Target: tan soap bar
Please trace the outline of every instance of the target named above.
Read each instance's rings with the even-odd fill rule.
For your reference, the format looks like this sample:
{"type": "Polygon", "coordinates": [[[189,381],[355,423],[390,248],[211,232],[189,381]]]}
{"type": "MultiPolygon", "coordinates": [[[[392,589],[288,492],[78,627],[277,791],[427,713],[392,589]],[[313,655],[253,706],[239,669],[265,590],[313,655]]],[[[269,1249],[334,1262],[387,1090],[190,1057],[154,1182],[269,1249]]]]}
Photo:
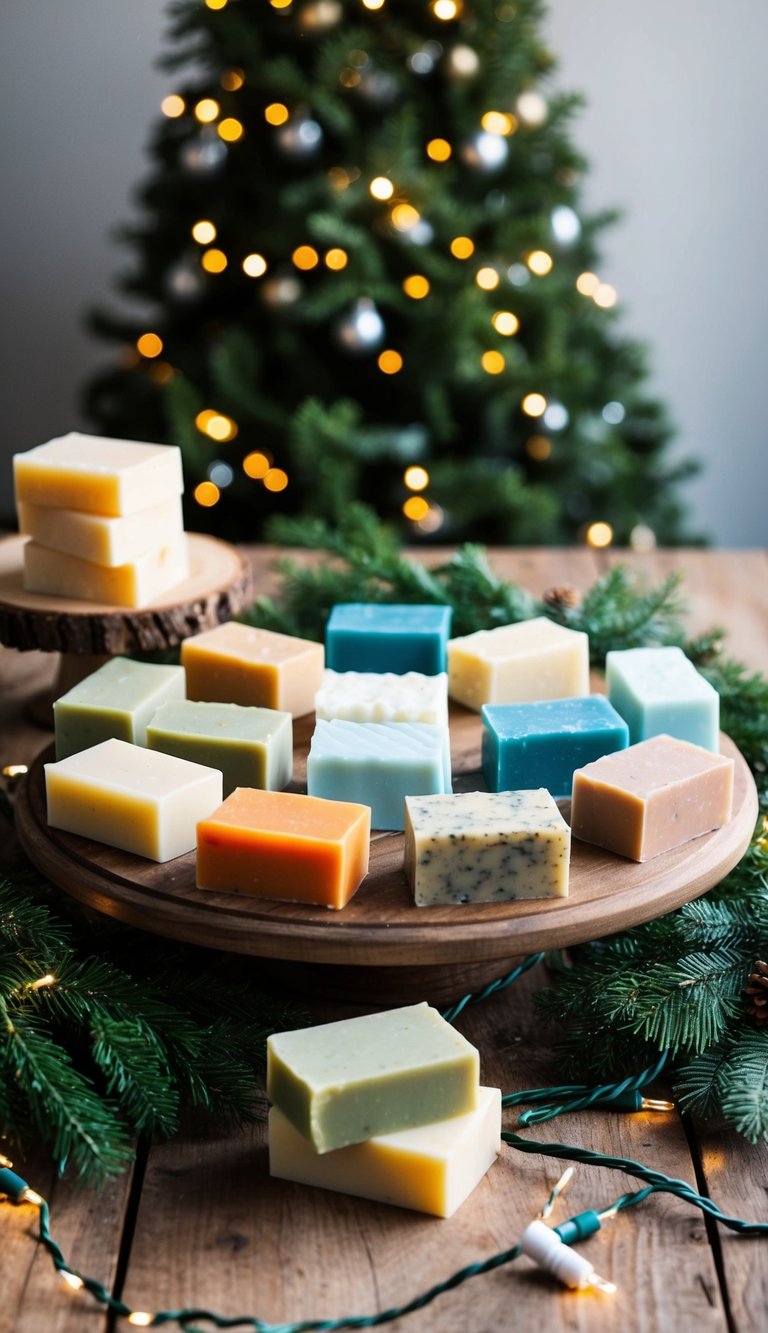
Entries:
{"type": "Polygon", "coordinates": [[[188,577],[189,568],[186,536],[182,535],[153,551],[147,552],[128,563],[113,567],[97,564],[60,551],[52,550],[29,540],[24,546],[24,586],[27,591],[114,606],[137,608],[151,603],[188,577]]]}
{"type": "Polygon", "coordinates": [[[181,496],[174,496],[168,500],[122,517],[110,518],[69,509],[60,509],[50,506],[19,503],[17,507],[20,531],[45,547],[70,554],[90,562],[111,567],[125,564],[181,535],[183,528],[181,496]]]}
{"type": "Polygon", "coordinates": [[[319,1153],[474,1110],[478,1104],[479,1058],[477,1050],[434,1009],[423,1003],[313,1027],[274,1034],[268,1038],[267,1095],[319,1153]]]}
{"type": "Polygon", "coordinates": [[[183,493],[181,453],[177,446],[142,443],[71,432],[20,454],[13,458],[16,502],[79,510],[109,516],[127,515],[183,493]]]}
{"type": "Polygon", "coordinates": [[[555,699],[589,694],[589,644],[587,634],[558,625],[543,616],[489,630],[482,630],[448,642],[448,692],[451,697],[466,706],[479,711],[484,703],[497,704],[555,699]]]}
{"type": "Polygon", "coordinates": [[[734,772],[734,761],[691,743],[664,735],[660,735],[601,758],[574,773],[571,825],[573,837],[605,847],[640,863],[725,824],[731,816],[734,772]]]}
{"type": "Polygon", "coordinates": [[[289,712],[295,717],[312,712],[316,694],[323,680],[324,649],[322,644],[231,621],[187,639],[181,644],[181,662],[187,673],[187,698],[260,706],[289,712]]]}
{"type": "Polygon", "coordinates": [[[305,1184],[421,1211],[441,1217],[451,1217],[488,1171],[499,1152],[501,1124],[501,1095],[499,1089],[479,1087],[476,1110],[426,1125],[377,1137],[319,1155],[275,1105],[269,1111],[269,1154],[271,1175],[305,1184]]]}
{"type": "Polygon", "coordinates": [[[222,801],[222,776],[219,771],[116,739],[110,739],[45,767],[48,819],[50,825],[162,863],[193,850],[196,842],[196,825],[222,801]]]}

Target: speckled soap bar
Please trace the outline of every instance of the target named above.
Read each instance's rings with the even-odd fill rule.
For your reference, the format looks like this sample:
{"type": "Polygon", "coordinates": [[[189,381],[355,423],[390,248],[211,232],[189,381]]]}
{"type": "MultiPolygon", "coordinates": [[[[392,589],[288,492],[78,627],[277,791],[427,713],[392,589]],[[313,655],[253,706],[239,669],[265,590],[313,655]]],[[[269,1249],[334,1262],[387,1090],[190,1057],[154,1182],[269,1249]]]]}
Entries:
{"type": "Polygon", "coordinates": [[[546,701],[483,706],[482,769],[491,791],[505,791],[528,787],[545,787],[555,796],[570,796],[574,770],[606,754],[626,747],[628,743],[628,726],[602,694],[546,701]]]}
{"type": "Polygon", "coordinates": [[[374,829],[403,830],[404,800],[405,795],[451,791],[450,771],[446,764],[445,729],[424,724],[392,723],[357,723],[336,719],[317,722],[307,762],[307,788],[310,795],[345,801],[361,801],[371,807],[371,824],[374,829]]]}
{"type": "Polygon", "coordinates": [[[412,671],[434,674],[446,671],[446,649],[452,614],[451,607],[435,605],[336,604],[330,615],[326,632],[326,653],[328,666],[337,671],[388,672],[403,673],[412,671]]]}
{"type": "Polygon", "coordinates": [[[542,789],[495,793],[477,792],[448,796],[406,797],[405,870],[417,906],[495,902],[568,895],[570,831],[549,791],[542,789]]]}
{"type": "Polygon", "coordinates": [[[632,744],[660,734],[667,734],[714,751],[719,752],[719,694],[701,674],[678,646],[608,651],[606,658],[606,680],[608,696],[612,704],[627,722],[632,744]]]}

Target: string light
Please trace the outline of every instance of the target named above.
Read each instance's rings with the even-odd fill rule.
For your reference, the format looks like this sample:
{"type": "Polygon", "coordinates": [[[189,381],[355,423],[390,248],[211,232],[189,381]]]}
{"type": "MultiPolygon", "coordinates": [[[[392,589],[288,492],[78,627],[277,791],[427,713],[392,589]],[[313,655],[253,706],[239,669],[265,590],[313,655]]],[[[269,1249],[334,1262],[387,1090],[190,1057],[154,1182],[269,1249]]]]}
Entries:
{"type": "Polygon", "coordinates": [[[66,1269],[60,1269],[60,1277],[69,1285],[71,1289],[76,1291],[81,1289],[84,1285],[83,1280],[76,1274],[66,1269]]]}
{"type": "Polygon", "coordinates": [[[148,359],[154,358],[160,355],[163,349],[163,341],[155,332],[146,332],[139,337],[136,342],[136,346],[140,355],[148,359]]]}
{"type": "Polygon", "coordinates": [[[489,291],[494,290],[499,284],[500,279],[497,270],[490,266],[484,266],[479,269],[474,277],[477,284],[482,290],[489,291]]]}
{"type": "Polygon", "coordinates": [[[426,499],[421,496],[410,496],[403,504],[402,511],[409,520],[416,522],[424,519],[429,511],[429,505],[426,499]]]}
{"type": "Polygon", "coordinates": [[[217,233],[217,229],[215,225],[211,220],[203,219],[196,222],[191,229],[191,234],[194,240],[200,244],[204,245],[208,245],[216,239],[217,233]]]}
{"type": "Polygon", "coordinates": [[[289,110],[284,104],[277,102],[268,105],[264,110],[264,115],[265,119],[270,125],[277,126],[284,124],[289,118],[289,110]]]}
{"type": "Polygon", "coordinates": [[[512,336],[519,330],[520,324],[519,320],[513,312],[507,311],[497,311],[492,318],[492,325],[498,333],[504,336],[512,336]]]}
{"type": "Polygon", "coordinates": [[[460,11],[460,6],[457,0],[433,0],[432,11],[435,17],[442,21],[447,22],[457,18],[460,11]]]}
{"type": "Polygon", "coordinates": [[[602,308],[612,308],[616,303],[617,299],[617,291],[611,284],[605,283],[600,283],[594,293],[593,298],[595,304],[602,308]]]}
{"type": "Polygon", "coordinates": [[[434,138],[427,143],[426,148],[427,155],[432,161],[439,162],[444,162],[449,160],[452,154],[452,148],[450,143],[446,140],[442,138],[434,138]]]}
{"type": "Polygon", "coordinates": [[[488,111],[481,117],[481,125],[486,132],[506,137],[512,134],[517,128],[517,119],[509,114],[496,111],[488,111]]]}
{"type": "Polygon", "coordinates": [[[55,984],[56,978],[54,974],[48,973],[28,985],[26,989],[33,991],[37,991],[41,989],[46,988],[55,984]]]}
{"type": "Polygon", "coordinates": [[[186,104],[184,99],[180,96],[176,94],[170,94],[163,99],[161,103],[161,111],[167,117],[173,119],[181,117],[184,113],[186,109],[186,104]]]}
{"type": "Polygon", "coordinates": [[[550,457],[552,449],[551,441],[545,436],[537,435],[529,438],[526,442],[526,451],[530,457],[536,461],[544,461],[550,457]]]}
{"type": "Polygon", "coordinates": [[[534,250],[527,256],[526,261],[529,269],[537,276],[543,276],[547,274],[552,270],[553,264],[552,258],[546,251],[540,250],[534,250]]]}
{"type": "Polygon", "coordinates": [[[506,360],[502,353],[496,350],[489,350],[484,352],[481,358],[482,367],[485,372],[492,375],[496,375],[502,373],[506,366],[506,360]]]}
{"type": "Polygon", "coordinates": [[[397,351],[393,349],[385,349],[379,355],[377,364],[382,373],[389,375],[397,374],[402,368],[403,364],[402,355],[397,351]]]}
{"type": "Polygon", "coordinates": [[[234,68],[223,71],[220,77],[220,84],[225,91],[233,92],[238,90],[243,87],[245,80],[244,72],[241,69],[234,68]]]}
{"type": "Polygon", "coordinates": [[[328,172],[329,182],[333,188],[340,191],[348,188],[361,174],[359,169],[355,168],[348,170],[342,167],[331,167],[328,172]]]}
{"type": "Polygon", "coordinates": [[[469,237],[463,236],[457,236],[450,242],[450,252],[456,259],[465,260],[469,258],[474,254],[475,248],[474,242],[469,237]]]}
{"type": "Polygon", "coordinates": [[[319,262],[319,254],[311,245],[301,245],[294,250],[292,256],[292,261],[297,268],[303,271],[308,271],[316,267],[319,262]]]}
{"type": "Polygon", "coordinates": [[[339,81],[344,88],[353,88],[358,86],[361,81],[361,75],[356,69],[349,67],[344,67],[339,75],[339,81]]]}
{"type": "Polygon", "coordinates": [[[530,91],[522,94],[517,98],[516,107],[520,119],[530,126],[538,126],[546,120],[548,112],[547,102],[542,95],[534,91],[530,91]]]}
{"type": "Polygon", "coordinates": [[[217,248],[212,248],[205,251],[201,257],[201,264],[205,271],[214,274],[218,274],[224,271],[227,267],[228,262],[227,257],[223,251],[217,248]]]}
{"type": "Polygon", "coordinates": [[[392,182],[389,178],[383,176],[379,176],[370,181],[369,190],[373,198],[382,201],[386,201],[393,197],[394,191],[394,186],[392,182]]]}
{"type": "MultiPolygon", "coordinates": [[[[127,1317],[128,1323],[135,1326],[148,1327],[154,1322],[154,1315],[145,1311],[133,1311],[127,1317]]],[[[272,4],[279,8],[275,0],[271,0],[272,4]]]]}
{"type": "Polygon", "coordinates": [[[348,265],[348,254],[343,248],[335,247],[328,250],[324,257],[324,261],[327,267],[333,271],[341,271],[348,265]]]}
{"type": "Polygon", "coordinates": [[[598,548],[603,548],[609,546],[613,539],[613,529],[609,523],[602,521],[597,521],[590,524],[586,531],[586,540],[589,545],[598,548]]]}
{"type": "Polygon", "coordinates": [[[264,256],[257,252],[253,252],[245,257],[242,262],[242,268],[246,275],[253,278],[261,277],[267,270],[268,266],[264,256]]]}
{"type": "Polygon", "coordinates": [[[405,278],[402,285],[406,295],[415,300],[419,300],[425,298],[428,294],[430,290],[430,284],[428,279],[424,275],[414,274],[405,278]]]}
{"type": "Polygon", "coordinates": [[[213,482],[206,480],[198,484],[193,492],[195,501],[202,507],[212,507],[220,500],[220,490],[213,482]]]}
{"type": "Polygon", "coordinates": [[[292,2],[292,0],[269,0],[272,7],[278,10],[288,8],[292,2]]]}
{"type": "Polygon", "coordinates": [[[196,119],[201,123],[205,124],[212,123],[218,117],[220,109],[219,103],[214,98],[203,98],[194,106],[194,114],[196,119]]]}
{"type": "Polygon", "coordinates": [[[429,483],[429,473],[423,466],[413,465],[407,468],[404,474],[403,479],[406,487],[414,491],[420,491],[426,488],[429,483]]]}
{"type": "Polygon", "coordinates": [[[235,438],[238,432],[237,424],[230,418],[222,413],[217,412],[211,409],[205,409],[196,416],[195,423],[199,431],[217,442],[227,442],[235,438]]]}
{"type": "Polygon", "coordinates": [[[287,474],[283,469],[271,467],[264,476],[263,480],[265,488],[270,491],[275,493],[283,491],[288,485],[289,479],[287,474]]]}
{"type": "Polygon", "coordinates": [[[540,393],[536,392],[532,392],[525,395],[521,404],[522,411],[527,415],[533,417],[541,417],[547,408],[547,399],[540,393]]]}
{"type": "Polygon", "coordinates": [[[393,224],[399,231],[406,231],[411,229],[417,225],[421,220],[421,216],[416,208],[409,204],[405,203],[396,205],[393,209],[391,215],[393,224]]]}
{"type": "Polygon", "coordinates": [[[233,117],[227,117],[221,121],[217,128],[218,135],[226,142],[236,142],[244,135],[244,128],[241,122],[233,117]]]}
{"type": "Polygon", "coordinates": [[[243,460],[242,466],[244,471],[249,478],[256,480],[263,480],[269,471],[271,466],[271,460],[269,456],[259,451],[255,451],[248,454],[243,460]]]}
{"type": "Polygon", "coordinates": [[[600,285],[600,281],[596,274],[586,271],[579,275],[576,281],[576,286],[579,293],[587,297],[593,297],[595,293],[600,285]]]}

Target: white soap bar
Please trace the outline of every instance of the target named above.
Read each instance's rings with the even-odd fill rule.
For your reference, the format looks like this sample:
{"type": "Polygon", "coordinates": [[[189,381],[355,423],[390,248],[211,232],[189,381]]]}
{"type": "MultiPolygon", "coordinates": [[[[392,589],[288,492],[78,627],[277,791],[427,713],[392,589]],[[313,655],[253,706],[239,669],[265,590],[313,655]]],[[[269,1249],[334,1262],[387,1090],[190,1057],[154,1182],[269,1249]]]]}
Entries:
{"type": "Polygon", "coordinates": [[[585,695],[589,694],[589,646],[587,634],[558,625],[543,616],[489,630],[482,630],[448,642],[449,696],[468,707],[478,710],[486,703],[496,704],[545,700],[585,695]]]}
{"type": "Polygon", "coordinates": [[[83,560],[111,567],[125,564],[181,535],[183,531],[181,496],[175,496],[170,499],[123,517],[110,518],[69,509],[21,503],[17,506],[20,531],[46,547],[76,556],[83,560]]]}
{"type": "Polygon", "coordinates": [[[606,682],[609,701],[628,724],[631,745],[663,733],[719,753],[719,695],[678,646],[608,651],[606,658],[606,682]]]}
{"type": "Polygon", "coordinates": [[[132,562],[110,568],[58,551],[50,550],[34,541],[28,541],[24,547],[24,588],[31,592],[116,606],[136,608],[149,604],[185,580],[189,573],[187,539],[183,534],[158,549],[145,553],[132,562]]]}
{"type": "Polygon", "coordinates": [[[322,684],[316,696],[315,709],[317,718],[325,720],[337,719],[361,722],[412,722],[439,726],[448,724],[447,674],[427,675],[416,672],[403,673],[341,672],[325,669],[322,684]]]}
{"type": "Polygon", "coordinates": [[[500,1149],[501,1097],[499,1089],[479,1087],[477,1110],[424,1126],[391,1133],[319,1155],[276,1106],[269,1111],[270,1175],[424,1212],[441,1217],[450,1217],[478,1184],[493,1163],[500,1149]]]}
{"type": "Polygon", "coordinates": [[[512,901],[518,899],[568,896],[570,845],[570,830],[550,793],[544,788],[500,793],[476,792],[453,795],[405,796],[405,871],[418,906],[512,901]]]}
{"type": "Polygon", "coordinates": [[[13,457],[16,502],[79,510],[109,516],[127,515],[183,492],[181,453],[179,447],[120,440],[72,432],[13,457]]]}
{"type": "Polygon", "coordinates": [[[112,738],[62,760],[45,765],[48,823],[53,827],[96,840],[158,862],[168,861],[196,848],[196,823],[211,814],[222,801],[222,772],[112,738]]]}

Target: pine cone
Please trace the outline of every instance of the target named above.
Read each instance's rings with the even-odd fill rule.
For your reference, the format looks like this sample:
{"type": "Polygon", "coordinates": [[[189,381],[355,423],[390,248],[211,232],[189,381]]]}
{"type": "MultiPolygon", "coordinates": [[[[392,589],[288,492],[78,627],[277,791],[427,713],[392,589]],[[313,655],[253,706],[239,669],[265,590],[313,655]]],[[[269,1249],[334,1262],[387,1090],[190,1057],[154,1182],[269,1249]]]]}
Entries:
{"type": "Polygon", "coordinates": [[[761,960],[756,960],[749,978],[749,983],[744,992],[748,998],[747,1011],[759,1027],[768,1024],[768,962],[761,960]]]}
{"type": "Polygon", "coordinates": [[[571,586],[554,586],[543,593],[543,601],[554,609],[560,611],[568,609],[574,609],[580,605],[582,598],[580,592],[571,586]]]}

